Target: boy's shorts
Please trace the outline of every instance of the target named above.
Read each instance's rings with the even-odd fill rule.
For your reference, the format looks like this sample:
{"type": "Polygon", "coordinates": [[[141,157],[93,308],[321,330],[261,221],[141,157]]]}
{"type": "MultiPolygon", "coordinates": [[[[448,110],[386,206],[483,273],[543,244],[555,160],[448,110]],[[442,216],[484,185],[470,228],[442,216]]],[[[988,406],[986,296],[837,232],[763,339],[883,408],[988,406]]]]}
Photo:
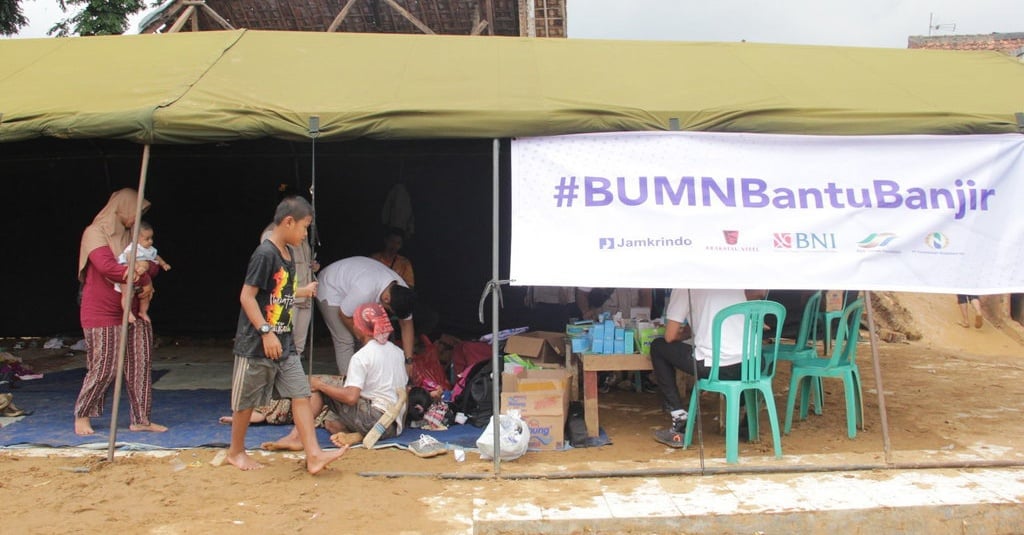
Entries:
{"type": "Polygon", "coordinates": [[[301,365],[301,359],[294,355],[283,357],[277,361],[266,358],[251,358],[235,355],[232,384],[231,405],[232,411],[237,411],[269,405],[272,399],[289,399],[310,397],[311,393],[308,380],[301,365]]]}

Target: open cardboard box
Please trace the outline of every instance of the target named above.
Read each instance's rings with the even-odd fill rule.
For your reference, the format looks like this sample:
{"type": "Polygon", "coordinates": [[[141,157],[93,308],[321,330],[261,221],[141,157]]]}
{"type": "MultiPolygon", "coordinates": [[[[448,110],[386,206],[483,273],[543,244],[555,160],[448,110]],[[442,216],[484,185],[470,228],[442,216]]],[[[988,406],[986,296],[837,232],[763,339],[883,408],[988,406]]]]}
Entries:
{"type": "Polygon", "coordinates": [[[526,358],[533,359],[540,363],[553,364],[565,364],[565,334],[557,332],[533,331],[512,336],[505,341],[504,353],[509,354],[514,353],[526,358]]]}
{"type": "Polygon", "coordinates": [[[556,450],[564,447],[564,427],[569,404],[568,391],[570,375],[566,369],[536,369],[524,371],[518,375],[504,373],[502,377],[501,412],[505,413],[511,409],[518,410],[522,418],[530,428],[531,436],[529,447],[532,450],[556,450]]]}

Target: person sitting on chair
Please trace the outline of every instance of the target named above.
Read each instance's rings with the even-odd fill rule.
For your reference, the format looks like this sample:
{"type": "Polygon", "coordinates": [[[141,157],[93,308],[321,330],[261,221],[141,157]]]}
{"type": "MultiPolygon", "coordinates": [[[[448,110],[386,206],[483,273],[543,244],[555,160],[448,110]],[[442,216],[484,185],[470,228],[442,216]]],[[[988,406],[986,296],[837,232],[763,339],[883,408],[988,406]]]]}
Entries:
{"type": "MultiPolygon", "coordinates": [[[[766,293],[758,290],[697,289],[673,289],[665,313],[666,322],[664,338],[655,339],[651,344],[650,352],[655,378],[671,418],[671,424],[668,428],[655,430],[654,439],[672,448],[682,448],[687,416],[675,379],[677,369],[696,378],[708,378],[712,365],[713,321],[716,314],[727,307],[751,299],[762,299],[766,293]]],[[[736,316],[727,319],[722,325],[719,367],[719,377],[728,380],[740,379],[743,330],[743,317],[736,316]]]]}

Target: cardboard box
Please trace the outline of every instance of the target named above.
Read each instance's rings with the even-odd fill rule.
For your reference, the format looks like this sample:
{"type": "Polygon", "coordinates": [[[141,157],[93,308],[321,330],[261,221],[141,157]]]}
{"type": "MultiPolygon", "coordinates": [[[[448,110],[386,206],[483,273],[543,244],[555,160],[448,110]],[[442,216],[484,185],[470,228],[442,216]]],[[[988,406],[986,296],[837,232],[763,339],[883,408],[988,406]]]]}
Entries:
{"type": "Polygon", "coordinates": [[[518,410],[522,418],[530,426],[531,434],[530,449],[539,450],[561,449],[564,445],[564,426],[568,408],[568,388],[571,374],[565,369],[524,370],[521,375],[502,374],[501,413],[505,413],[512,409],[518,410]]]}
{"type": "Polygon", "coordinates": [[[534,359],[539,362],[565,364],[565,337],[563,333],[540,331],[534,331],[512,336],[505,343],[504,350],[505,354],[514,353],[522,357],[534,359]]]}
{"type": "Polygon", "coordinates": [[[565,444],[564,434],[565,420],[564,416],[533,416],[524,419],[530,429],[531,434],[528,449],[541,451],[548,450],[559,450],[564,448],[565,444]]]}

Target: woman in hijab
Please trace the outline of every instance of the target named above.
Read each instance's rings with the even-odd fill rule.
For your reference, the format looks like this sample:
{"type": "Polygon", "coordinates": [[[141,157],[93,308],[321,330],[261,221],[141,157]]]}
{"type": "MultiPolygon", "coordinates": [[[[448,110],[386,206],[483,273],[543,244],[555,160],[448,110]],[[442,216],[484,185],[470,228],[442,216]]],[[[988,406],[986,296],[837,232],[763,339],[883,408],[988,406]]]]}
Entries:
{"type": "MultiPolygon", "coordinates": [[[[115,283],[128,283],[128,267],[117,262],[117,255],[129,245],[131,239],[130,230],[138,216],[136,209],[138,194],[135,190],[126,188],[113,193],[108,202],[85,230],[82,236],[78,267],[79,280],[83,283],[80,310],[80,318],[87,350],[87,373],[75,406],[75,432],[79,435],[94,434],[90,419],[101,415],[106,394],[115,378],[123,311],[121,294],[115,290],[115,283]]],[[[130,431],[164,432],[168,428],[150,421],[152,397],[151,377],[153,325],[140,317],[128,326],[124,374],[130,408],[130,431]]],[[[157,263],[137,262],[133,279],[135,288],[145,289],[159,270],[157,263]]],[[[148,209],[150,202],[143,200],[142,213],[148,209]]],[[[137,316],[138,298],[131,305],[137,316]]]]}

